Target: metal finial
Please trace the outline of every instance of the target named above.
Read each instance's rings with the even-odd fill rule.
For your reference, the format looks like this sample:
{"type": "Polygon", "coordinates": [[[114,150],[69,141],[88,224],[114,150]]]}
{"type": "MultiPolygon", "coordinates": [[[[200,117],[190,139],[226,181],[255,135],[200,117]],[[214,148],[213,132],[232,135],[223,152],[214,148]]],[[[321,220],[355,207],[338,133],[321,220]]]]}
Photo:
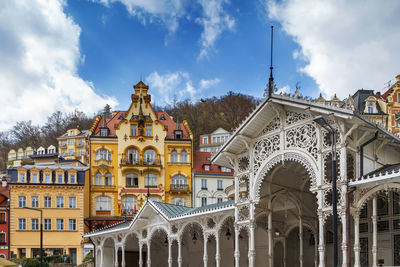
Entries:
{"type": "Polygon", "coordinates": [[[272,24],[271,26],[271,39],[270,62],[270,75],[268,85],[268,92],[267,97],[271,96],[274,90],[274,86],[273,69],[273,28],[274,28],[272,24]]]}

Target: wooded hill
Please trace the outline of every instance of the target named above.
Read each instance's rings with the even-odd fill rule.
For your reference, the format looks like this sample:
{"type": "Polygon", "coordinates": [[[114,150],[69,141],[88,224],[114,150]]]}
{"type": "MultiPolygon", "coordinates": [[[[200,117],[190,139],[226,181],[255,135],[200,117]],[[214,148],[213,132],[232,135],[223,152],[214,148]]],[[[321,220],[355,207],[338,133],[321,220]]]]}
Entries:
{"type": "MultiPolygon", "coordinates": [[[[173,105],[164,107],[154,107],[156,111],[165,111],[172,116],[175,120],[179,119],[181,121],[186,120],[189,124],[194,136],[194,146],[197,151],[198,147],[200,134],[210,133],[220,127],[230,131],[236,128],[240,123],[253,110],[260,100],[248,95],[238,93],[228,92],[225,96],[206,98],[194,103],[188,100],[176,102],[173,105]]],[[[53,145],[57,146],[57,138],[66,132],[70,128],[78,126],[79,129],[90,129],[96,115],[88,116],[80,111],[75,114],[67,114],[57,111],[50,115],[43,126],[33,125],[31,121],[25,121],[17,122],[10,131],[0,132],[0,170],[5,170],[8,152],[11,149],[24,148],[28,146],[36,148],[41,146],[46,147],[53,145]]],[[[109,113],[109,105],[104,109],[109,113]]]]}

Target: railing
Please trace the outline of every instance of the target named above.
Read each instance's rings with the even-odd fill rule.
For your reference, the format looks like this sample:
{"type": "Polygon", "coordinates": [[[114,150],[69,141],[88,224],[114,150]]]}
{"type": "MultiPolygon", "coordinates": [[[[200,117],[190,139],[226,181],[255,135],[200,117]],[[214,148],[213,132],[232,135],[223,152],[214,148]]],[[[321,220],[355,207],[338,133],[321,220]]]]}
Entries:
{"type": "Polygon", "coordinates": [[[111,160],[107,160],[105,159],[101,158],[99,159],[95,159],[94,162],[96,164],[93,164],[97,166],[101,165],[112,166],[112,162],[111,160]]]}
{"type": "Polygon", "coordinates": [[[186,184],[171,184],[170,188],[172,188],[169,190],[174,191],[187,191],[189,190],[189,186],[186,184]]]}
{"type": "MultiPolygon", "coordinates": [[[[120,161],[120,165],[131,166],[148,166],[148,162],[146,160],[140,159],[126,159],[124,156],[120,161]]],[[[157,155],[157,159],[150,164],[150,166],[161,166],[161,162],[160,155],[157,155]]]]}

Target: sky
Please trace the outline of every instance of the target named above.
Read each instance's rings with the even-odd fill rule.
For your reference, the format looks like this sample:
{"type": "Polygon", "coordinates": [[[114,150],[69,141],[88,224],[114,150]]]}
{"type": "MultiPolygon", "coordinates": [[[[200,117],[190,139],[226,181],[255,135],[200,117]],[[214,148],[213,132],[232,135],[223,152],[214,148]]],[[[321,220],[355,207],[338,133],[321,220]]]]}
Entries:
{"type": "Polygon", "coordinates": [[[248,0],[67,0],[12,0],[0,2],[0,131],[9,130],[17,121],[30,120],[35,124],[43,124],[51,113],[58,110],[69,113],[78,110],[90,115],[100,111],[108,102],[114,110],[127,110],[131,101],[132,86],[142,80],[150,86],[153,104],[164,106],[180,100],[197,101],[202,98],[225,95],[229,91],[251,95],[262,99],[269,75],[270,49],[270,26],[274,24],[274,77],[279,92],[294,93],[297,84],[302,95],[316,98],[320,94],[329,99],[335,94],[341,99],[361,88],[384,92],[400,71],[399,63],[400,23],[400,1],[344,0],[248,0]]]}

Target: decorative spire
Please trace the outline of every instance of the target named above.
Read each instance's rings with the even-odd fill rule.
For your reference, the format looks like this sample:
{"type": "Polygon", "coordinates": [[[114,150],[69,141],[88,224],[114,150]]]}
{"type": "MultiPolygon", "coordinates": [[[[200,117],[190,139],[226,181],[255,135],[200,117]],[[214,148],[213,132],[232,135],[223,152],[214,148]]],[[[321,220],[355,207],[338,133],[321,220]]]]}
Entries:
{"type": "Polygon", "coordinates": [[[180,130],[180,121],[178,117],[177,116],[176,129],[176,130],[180,130]]]}
{"type": "Polygon", "coordinates": [[[271,25],[271,43],[270,60],[270,75],[268,83],[268,86],[267,97],[270,97],[272,94],[274,90],[274,86],[273,69],[273,25],[271,25]]]}

